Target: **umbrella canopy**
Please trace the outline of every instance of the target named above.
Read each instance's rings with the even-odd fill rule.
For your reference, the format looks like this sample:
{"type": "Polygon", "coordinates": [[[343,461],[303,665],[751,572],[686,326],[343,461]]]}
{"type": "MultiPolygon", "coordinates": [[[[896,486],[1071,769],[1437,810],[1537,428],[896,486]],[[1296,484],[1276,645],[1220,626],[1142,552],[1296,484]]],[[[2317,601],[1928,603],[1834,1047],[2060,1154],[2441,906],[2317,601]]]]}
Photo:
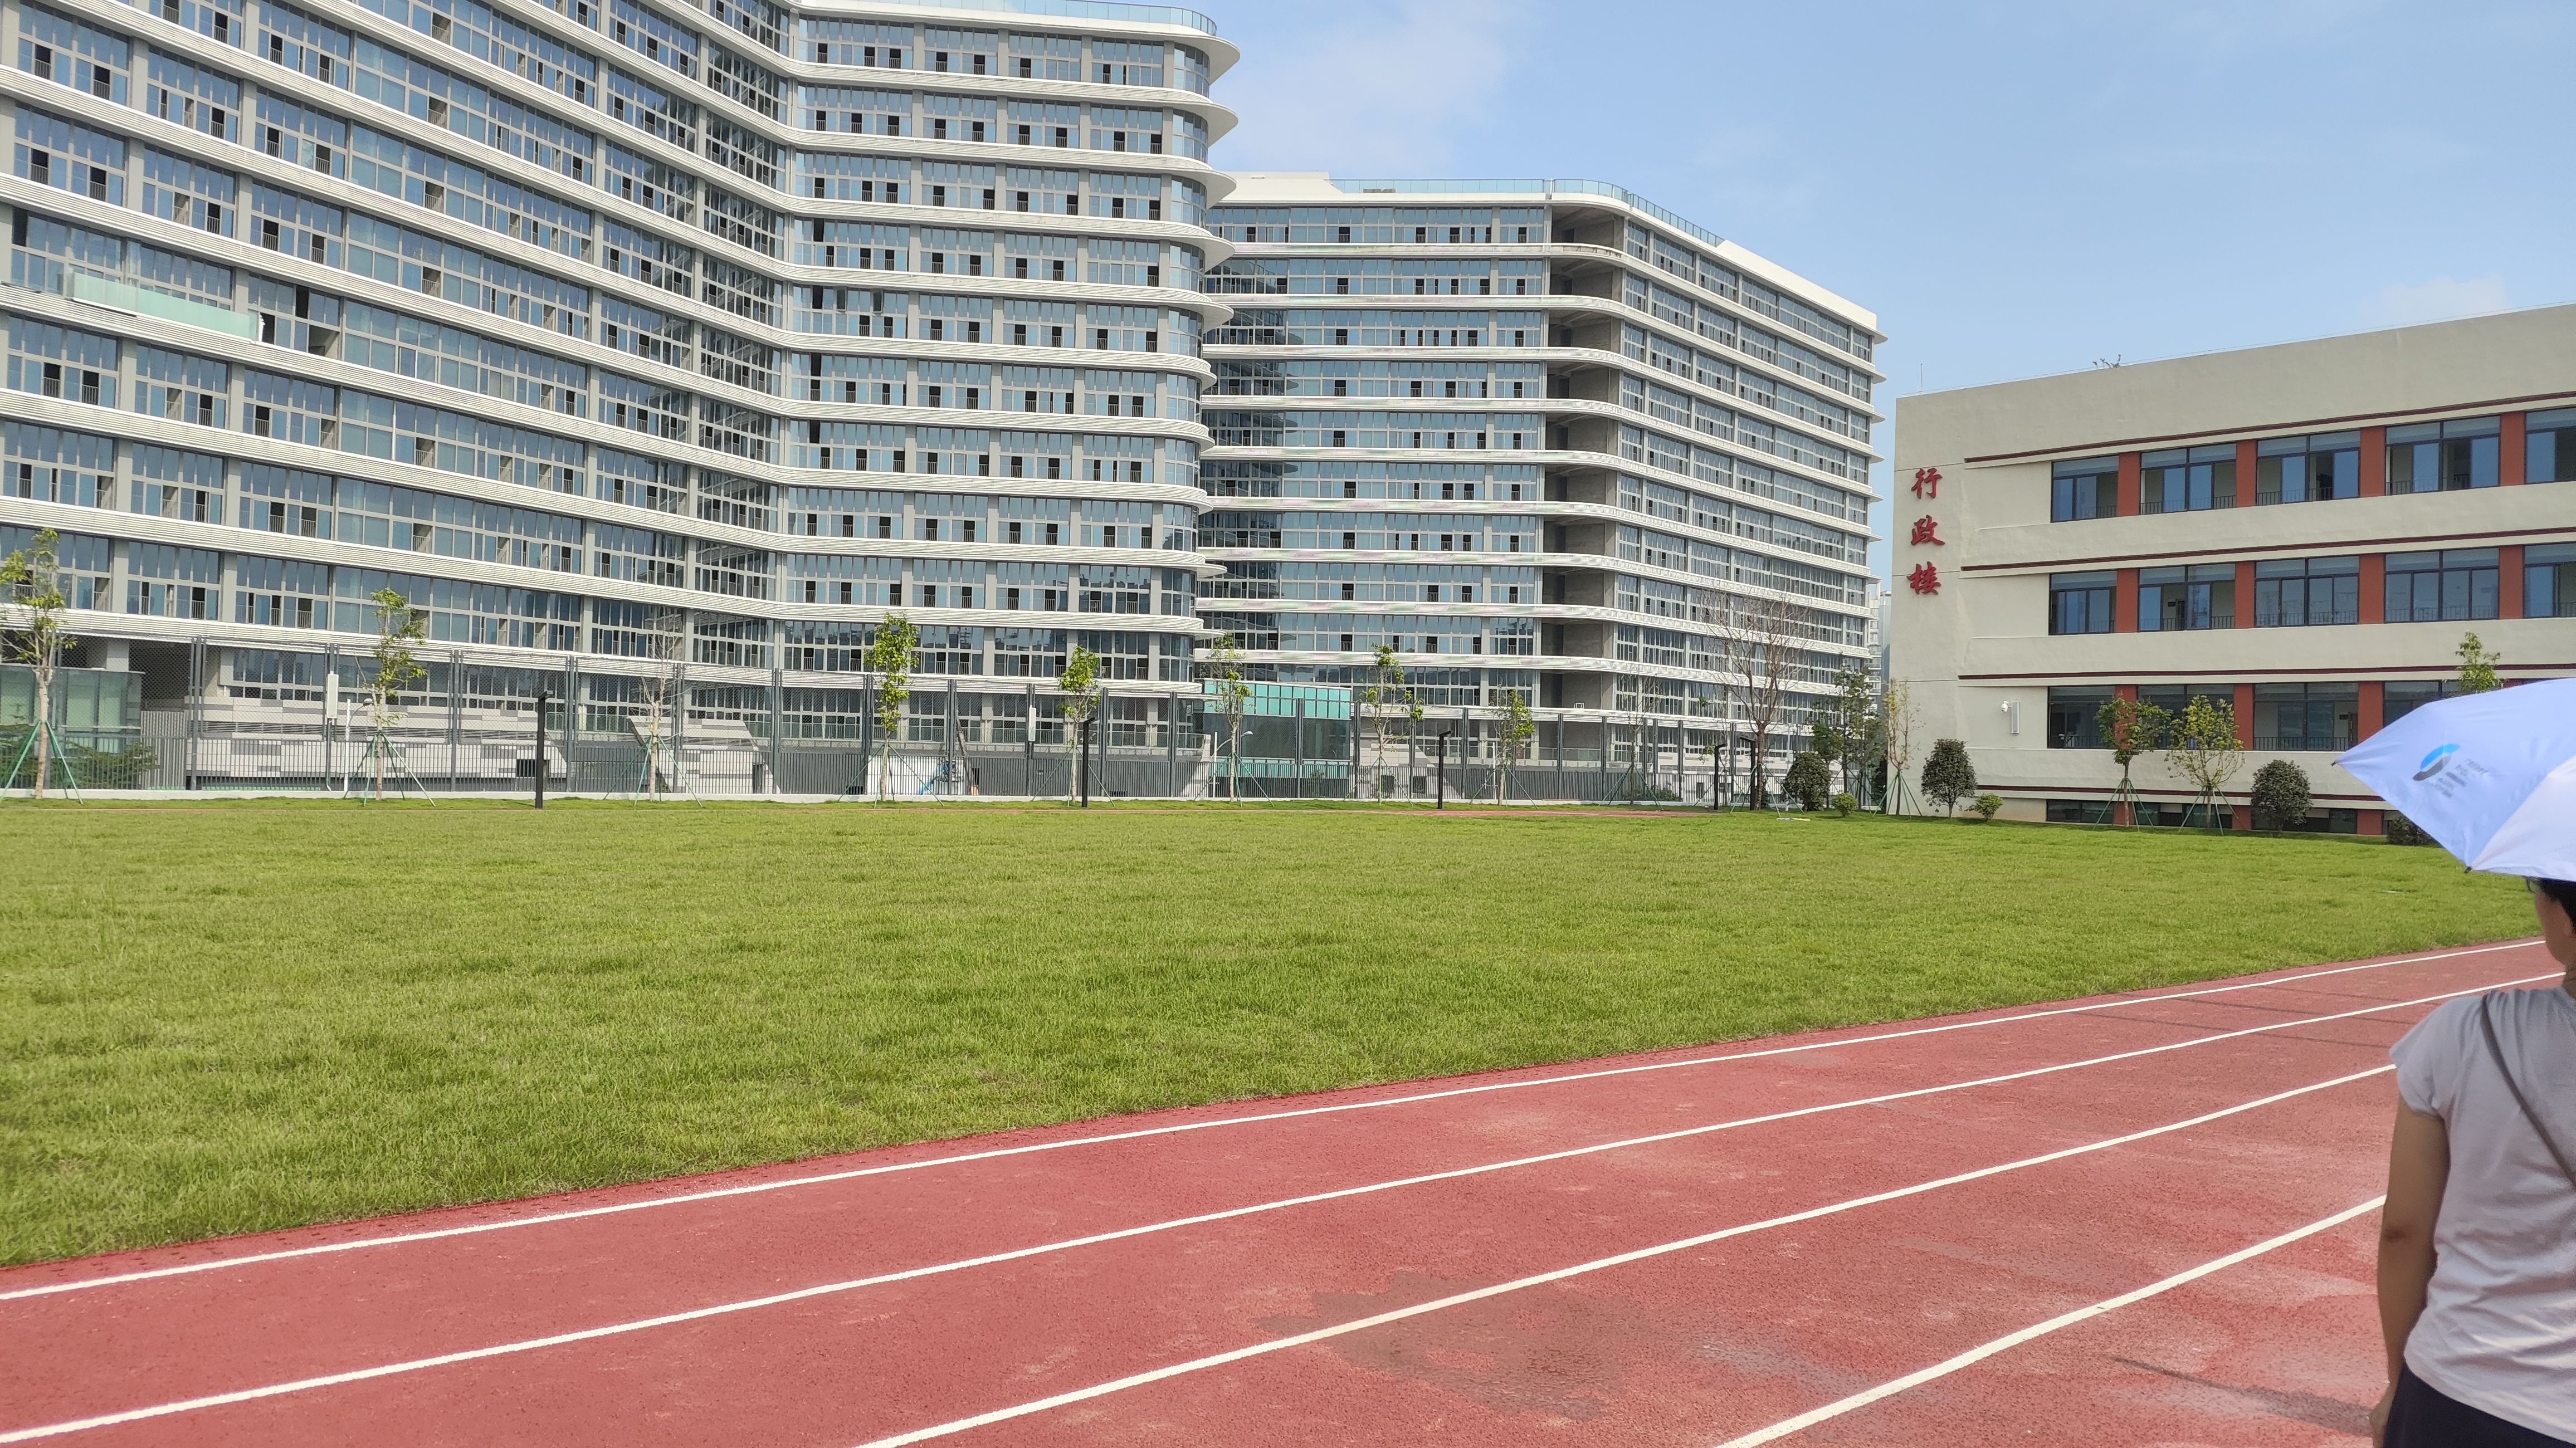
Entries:
{"type": "Polygon", "coordinates": [[[2472,869],[2531,877],[2576,879],[2576,680],[2564,678],[2438,700],[2417,709],[2340,756],[2336,763],[2365,783],[2472,869]]]}

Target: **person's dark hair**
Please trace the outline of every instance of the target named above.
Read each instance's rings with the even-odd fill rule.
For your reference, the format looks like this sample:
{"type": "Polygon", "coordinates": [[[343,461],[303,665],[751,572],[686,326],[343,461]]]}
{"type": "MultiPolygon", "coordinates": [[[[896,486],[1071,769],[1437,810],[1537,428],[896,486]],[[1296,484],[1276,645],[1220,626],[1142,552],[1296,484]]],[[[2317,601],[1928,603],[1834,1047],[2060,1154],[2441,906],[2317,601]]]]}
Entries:
{"type": "Polygon", "coordinates": [[[2558,903],[2572,918],[2576,918],[2576,881],[2561,880],[2535,877],[2530,882],[2536,890],[2558,903]]]}

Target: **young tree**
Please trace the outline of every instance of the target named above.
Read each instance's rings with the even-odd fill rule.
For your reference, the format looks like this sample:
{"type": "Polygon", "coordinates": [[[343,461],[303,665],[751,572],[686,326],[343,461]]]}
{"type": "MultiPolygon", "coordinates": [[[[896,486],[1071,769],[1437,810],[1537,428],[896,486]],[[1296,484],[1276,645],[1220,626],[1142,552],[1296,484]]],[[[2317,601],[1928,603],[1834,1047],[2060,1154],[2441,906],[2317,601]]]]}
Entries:
{"type": "Polygon", "coordinates": [[[1202,676],[1215,684],[1214,697],[1227,726],[1229,779],[1229,798],[1239,802],[1240,794],[1239,750],[1242,725],[1252,692],[1242,675],[1240,650],[1232,633],[1220,633],[1208,648],[1202,676]]]}
{"type": "Polygon", "coordinates": [[[2312,802],[2310,783],[2304,771],[2293,760],[2277,759],[2264,764],[2256,772],[2251,785],[2250,800],[2256,829],[2275,831],[2295,830],[2302,826],[2312,802]]]}
{"type": "Polygon", "coordinates": [[[1507,803],[1514,765],[1523,757],[1535,733],[1535,726],[1528,704],[1519,689],[1505,689],[1501,717],[1496,732],[1496,738],[1500,776],[1497,803],[1507,803]]]}
{"type": "Polygon", "coordinates": [[[30,668],[35,684],[34,712],[29,739],[35,753],[34,798],[46,797],[53,757],[61,751],[51,725],[51,698],[63,650],[76,641],[63,631],[61,615],[69,603],[61,588],[57,532],[48,528],[35,534],[31,548],[12,551],[0,566],[0,584],[18,616],[5,632],[5,657],[30,668]]]}
{"type": "Polygon", "coordinates": [[[876,675],[876,722],[880,743],[877,798],[881,804],[891,796],[891,760],[895,738],[902,724],[905,704],[909,696],[909,676],[916,661],[919,637],[917,626],[901,614],[888,614],[879,624],[865,655],[865,668],[876,675]]]}
{"type": "Polygon", "coordinates": [[[1797,800],[1801,808],[1811,812],[1822,810],[1831,787],[1824,755],[1817,751],[1800,751],[1794,758],[1783,781],[1783,791],[1797,800]]]}
{"type": "Polygon", "coordinates": [[[666,756],[673,740],[680,689],[680,662],[684,617],[678,610],[658,610],[649,616],[640,638],[642,654],[656,666],[641,681],[638,693],[645,715],[636,732],[645,754],[643,788],[649,798],[658,800],[665,786],[666,756]]]}
{"type": "MultiPolygon", "coordinates": [[[[404,717],[397,707],[397,696],[406,684],[426,677],[426,670],[417,661],[413,649],[426,639],[426,613],[410,606],[405,595],[387,586],[370,596],[379,617],[379,636],[372,653],[377,670],[368,687],[371,733],[369,749],[373,762],[373,798],[382,801],[386,769],[392,747],[389,730],[404,717]]],[[[540,757],[536,767],[544,772],[548,762],[540,757]]]]}
{"type": "Polygon", "coordinates": [[[2134,826],[2136,817],[2136,797],[2131,780],[2131,763],[2137,756],[2160,749],[2170,723],[2170,714],[2160,706],[2131,699],[2115,697],[2103,703],[2097,711],[2097,723],[2101,734],[2123,772],[2115,797],[2115,815],[2126,814],[2113,822],[2134,826]]]}
{"type": "Polygon", "coordinates": [[[1877,714],[1874,679],[1866,665],[1854,661],[1837,670],[1834,681],[1836,690],[1827,719],[1818,723],[1817,752],[1839,763],[1845,792],[1860,796],[1863,779],[1878,745],[1881,722],[1877,714]],[[1833,748],[1826,748],[1829,734],[1833,748]]]}
{"type": "Polygon", "coordinates": [[[1794,664],[1795,642],[1807,630],[1808,609],[1771,598],[1736,598],[1715,631],[1721,648],[1720,671],[1740,689],[1753,739],[1748,801],[1756,810],[1765,806],[1767,793],[1767,750],[1769,737],[1785,723],[1788,684],[1794,664]]]}
{"type": "Polygon", "coordinates": [[[2170,771],[2197,788],[2205,819],[2216,829],[2227,828],[2218,815],[2224,788],[2242,766],[2243,758],[2231,702],[2194,696],[2173,724],[2164,757],[2170,771]]]}
{"type": "Polygon", "coordinates": [[[2495,667],[2502,662],[2501,655],[2486,650],[2477,633],[2465,633],[2457,651],[2461,663],[2457,683],[2457,691],[2464,694],[2491,691],[2501,686],[2495,667]]]}
{"type": "Polygon", "coordinates": [[[1890,679],[1885,682],[1878,722],[1878,755],[1887,763],[1887,789],[1881,803],[1887,813],[1900,813],[1906,772],[1912,760],[1912,732],[1918,721],[1919,709],[1912,697],[1909,683],[1901,679],[1890,679]]]}
{"type": "Polygon", "coordinates": [[[1933,748],[1923,767],[1920,785],[1927,802],[1941,804],[1946,812],[1954,815],[1958,800],[1975,795],[1978,791],[1977,777],[1963,741],[1953,738],[1935,740],[1933,748]]]}
{"type": "Polygon", "coordinates": [[[1077,797],[1083,765],[1084,744],[1081,727],[1095,715],[1101,703],[1100,656],[1077,642],[1072,648],[1066,664],[1057,681],[1057,687],[1067,695],[1062,711],[1066,724],[1069,763],[1073,765],[1068,777],[1068,802],[1073,803],[1077,797]]]}
{"type": "MultiPolygon", "coordinates": [[[[1384,769],[1389,713],[1411,707],[1414,717],[1419,718],[1419,709],[1411,705],[1412,696],[1403,669],[1391,644],[1382,642],[1376,646],[1369,682],[1359,690],[1359,701],[1372,742],[1373,777],[1384,769]]],[[[1383,799],[1383,791],[1377,791],[1377,796],[1383,799]]]]}

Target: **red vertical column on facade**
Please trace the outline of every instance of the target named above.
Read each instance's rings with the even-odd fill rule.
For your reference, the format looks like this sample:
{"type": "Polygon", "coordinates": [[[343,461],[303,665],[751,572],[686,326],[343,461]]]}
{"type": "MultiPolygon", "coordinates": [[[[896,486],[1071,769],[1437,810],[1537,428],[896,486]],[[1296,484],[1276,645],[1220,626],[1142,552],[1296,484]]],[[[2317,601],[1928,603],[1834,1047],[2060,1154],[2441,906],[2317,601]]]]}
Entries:
{"type": "Polygon", "coordinates": [[[2138,631],[2138,570],[2134,568],[2117,569],[2114,596],[2114,631],[2122,633],[2138,631]]]}
{"type": "MultiPolygon", "coordinates": [[[[2237,445],[2235,502],[2238,507],[2250,508],[2256,505],[2257,443],[2245,440],[2237,445]]],[[[2250,575],[2246,575],[2249,579],[2242,587],[2250,590],[2250,575]]],[[[2250,591],[2243,595],[2250,598],[2250,591]]],[[[2240,568],[2240,576],[2246,572],[2240,568]]]]}
{"type": "Polygon", "coordinates": [[[2126,517],[2138,516],[2142,512],[2141,493],[2142,465],[2140,452],[2125,452],[2118,455],[2117,496],[2118,515],[2126,517]]]}
{"type": "MultiPolygon", "coordinates": [[[[2377,681],[2363,681],[2358,686],[2358,700],[2355,725],[2357,741],[2369,738],[2383,727],[2385,715],[2384,683],[2377,681]]],[[[2385,833],[2384,811],[2372,809],[2357,810],[2357,831],[2364,835],[2380,835],[2385,833]]]]}
{"type": "Polygon", "coordinates": [[[2385,560],[2382,554],[2362,554],[2359,561],[2358,604],[2357,621],[2364,624],[2375,624],[2383,622],[2385,595],[2385,560]]]}
{"type": "Polygon", "coordinates": [[[2255,626],[2254,609],[2256,574],[2255,564],[2251,561],[2241,561],[2236,564],[2234,628],[2250,628],[2255,626]]]}
{"type": "MultiPolygon", "coordinates": [[[[2241,748],[2252,749],[2254,739],[2254,687],[2248,683],[2233,686],[2233,706],[2237,739],[2241,748]]],[[[2231,806],[2231,830],[2250,831],[2254,826],[2250,803],[2231,806]]]]}
{"type": "Polygon", "coordinates": [[[2131,702],[2136,702],[2138,695],[2138,686],[2134,684],[2119,684],[2114,686],[2115,697],[2131,702]]]}
{"type": "Polygon", "coordinates": [[[2502,619],[2522,618],[2524,611],[2524,549],[2521,544],[2499,547],[2498,616],[2502,619]]]}
{"type": "Polygon", "coordinates": [[[2498,476],[2499,485],[2523,485],[2526,481],[2526,419],[2523,413],[2509,413],[2502,416],[2498,476]]]}
{"type": "Polygon", "coordinates": [[[2360,496],[2379,496],[2385,493],[2386,452],[2386,430],[2384,426],[2361,428],[2358,488],[2360,496]]]}

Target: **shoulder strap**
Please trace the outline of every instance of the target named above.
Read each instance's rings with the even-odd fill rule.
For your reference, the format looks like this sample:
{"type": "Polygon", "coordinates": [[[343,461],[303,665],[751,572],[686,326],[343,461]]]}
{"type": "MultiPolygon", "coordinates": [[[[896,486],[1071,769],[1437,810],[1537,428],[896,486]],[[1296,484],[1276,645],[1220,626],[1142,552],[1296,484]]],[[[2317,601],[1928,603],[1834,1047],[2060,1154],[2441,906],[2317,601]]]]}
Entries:
{"type": "Polygon", "coordinates": [[[2517,1083],[2501,1049],[2491,1018],[2490,1006],[2494,996],[2490,993],[2481,997],[2478,1012],[2483,1036],[2490,1055],[2513,1098],[2571,1186],[2576,1186],[2576,1167],[2538,1116],[2517,1083]]]}

